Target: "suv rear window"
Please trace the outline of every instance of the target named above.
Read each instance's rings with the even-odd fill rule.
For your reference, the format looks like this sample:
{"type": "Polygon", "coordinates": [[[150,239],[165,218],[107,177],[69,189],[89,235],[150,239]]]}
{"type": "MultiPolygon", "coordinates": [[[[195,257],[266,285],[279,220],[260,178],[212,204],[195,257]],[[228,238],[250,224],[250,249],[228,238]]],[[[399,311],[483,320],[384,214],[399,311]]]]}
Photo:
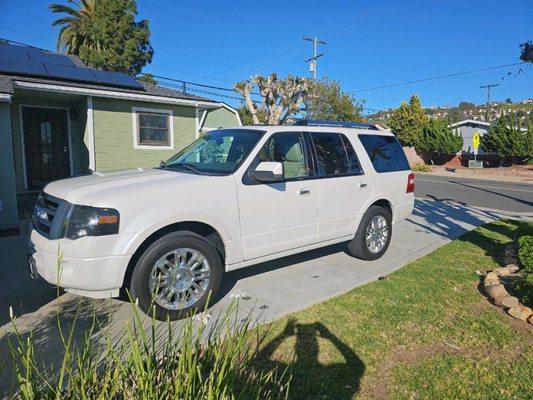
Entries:
{"type": "Polygon", "coordinates": [[[362,172],[357,157],[353,148],[347,138],[340,134],[334,133],[312,133],[311,137],[316,156],[318,173],[319,176],[341,175],[352,174],[361,174],[362,172]]]}
{"type": "Polygon", "coordinates": [[[406,156],[400,144],[394,136],[374,135],[360,134],[359,137],[377,173],[381,173],[408,170],[410,169],[406,156]]]}

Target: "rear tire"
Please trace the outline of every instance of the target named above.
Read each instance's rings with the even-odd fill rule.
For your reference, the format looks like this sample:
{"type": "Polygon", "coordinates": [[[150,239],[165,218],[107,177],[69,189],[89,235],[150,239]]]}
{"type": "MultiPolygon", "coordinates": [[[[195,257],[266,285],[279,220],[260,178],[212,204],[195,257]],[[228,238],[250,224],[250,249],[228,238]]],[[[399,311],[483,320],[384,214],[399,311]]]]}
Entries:
{"type": "Polygon", "coordinates": [[[133,271],[130,288],[132,299],[137,300],[142,311],[150,316],[154,313],[157,320],[175,320],[187,317],[205,309],[208,305],[208,300],[212,299],[219,289],[223,272],[223,267],[221,258],[215,247],[200,235],[187,231],[178,231],[166,235],[158,239],[148,247],[138,260],[133,271]]]}
{"type": "Polygon", "coordinates": [[[357,231],[354,238],[348,244],[348,252],[354,257],[365,260],[375,260],[381,258],[385,253],[390,243],[392,235],[392,216],[390,211],[386,208],[377,205],[373,205],[366,211],[361,220],[357,231]]]}

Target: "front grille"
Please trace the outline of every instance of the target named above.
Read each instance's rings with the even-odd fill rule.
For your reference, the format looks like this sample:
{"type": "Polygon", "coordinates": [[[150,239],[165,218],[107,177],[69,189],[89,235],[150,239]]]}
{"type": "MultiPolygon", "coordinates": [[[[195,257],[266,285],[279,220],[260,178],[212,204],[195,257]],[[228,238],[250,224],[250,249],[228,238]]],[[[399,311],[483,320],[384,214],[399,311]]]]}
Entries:
{"type": "Polygon", "coordinates": [[[58,225],[57,216],[61,205],[64,201],[49,195],[43,191],[38,197],[34,210],[32,221],[33,227],[44,236],[49,238],[53,232],[54,228],[58,225]]]}

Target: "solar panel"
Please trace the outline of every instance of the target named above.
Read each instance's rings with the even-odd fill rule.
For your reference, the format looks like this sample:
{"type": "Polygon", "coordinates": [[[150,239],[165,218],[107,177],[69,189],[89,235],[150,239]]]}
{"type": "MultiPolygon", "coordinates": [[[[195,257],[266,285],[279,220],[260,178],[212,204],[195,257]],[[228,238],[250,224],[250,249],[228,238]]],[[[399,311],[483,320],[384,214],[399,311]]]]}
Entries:
{"type": "Polygon", "coordinates": [[[6,45],[0,45],[0,57],[9,58],[13,58],[25,60],[29,60],[28,55],[27,47],[20,46],[6,45]]]}
{"type": "Polygon", "coordinates": [[[49,53],[41,51],[30,51],[29,56],[31,61],[47,63],[69,66],[75,67],[75,63],[67,56],[58,54],[49,53]]]}
{"type": "Polygon", "coordinates": [[[144,89],[142,85],[129,75],[122,73],[98,70],[80,67],[77,66],[70,57],[37,48],[6,44],[0,44],[0,72],[23,75],[30,75],[49,78],[54,78],[98,84],[126,87],[136,89],[144,89]]]}
{"type": "Polygon", "coordinates": [[[96,76],[101,83],[106,84],[131,88],[142,89],[144,88],[140,83],[130,76],[124,73],[106,71],[91,69],[90,71],[96,76]]]}
{"type": "Polygon", "coordinates": [[[48,76],[52,78],[60,78],[72,80],[82,81],[94,83],[99,83],[99,80],[87,69],[75,67],[56,64],[48,63],[44,63],[45,68],[48,72],[48,76]]]}
{"type": "Polygon", "coordinates": [[[42,63],[36,62],[31,62],[27,59],[13,58],[0,57],[0,72],[4,72],[23,75],[30,75],[47,76],[47,72],[42,63]]]}

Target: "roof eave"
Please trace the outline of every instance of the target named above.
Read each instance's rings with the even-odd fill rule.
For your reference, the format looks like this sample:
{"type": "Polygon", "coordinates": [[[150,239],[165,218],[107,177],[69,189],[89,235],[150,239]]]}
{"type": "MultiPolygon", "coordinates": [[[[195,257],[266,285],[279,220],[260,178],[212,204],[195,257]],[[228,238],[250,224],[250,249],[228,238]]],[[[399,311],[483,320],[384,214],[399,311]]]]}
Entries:
{"type": "Polygon", "coordinates": [[[14,86],[21,89],[45,91],[50,92],[72,94],[129,100],[152,102],[167,104],[183,105],[208,108],[216,108],[220,107],[220,103],[170,97],[139,93],[125,92],[106,89],[100,89],[70,86],[67,84],[54,84],[46,83],[28,82],[23,80],[15,79],[14,86]]]}

